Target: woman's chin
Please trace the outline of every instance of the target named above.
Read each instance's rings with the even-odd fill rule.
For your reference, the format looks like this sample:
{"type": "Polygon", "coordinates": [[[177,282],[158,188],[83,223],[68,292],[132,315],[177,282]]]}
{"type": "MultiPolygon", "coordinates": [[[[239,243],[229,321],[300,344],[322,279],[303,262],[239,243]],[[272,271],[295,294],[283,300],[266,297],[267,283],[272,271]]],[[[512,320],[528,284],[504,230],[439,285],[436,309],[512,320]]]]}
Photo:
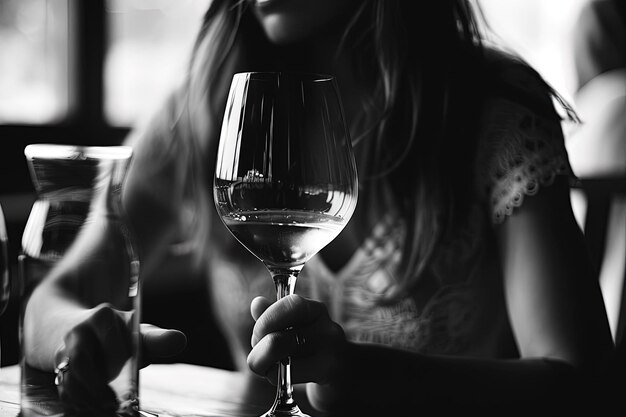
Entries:
{"type": "Polygon", "coordinates": [[[281,21],[281,15],[273,15],[265,18],[262,23],[263,28],[267,38],[273,44],[281,46],[286,46],[295,44],[306,40],[311,34],[302,26],[298,27],[293,25],[286,24],[281,21]]]}

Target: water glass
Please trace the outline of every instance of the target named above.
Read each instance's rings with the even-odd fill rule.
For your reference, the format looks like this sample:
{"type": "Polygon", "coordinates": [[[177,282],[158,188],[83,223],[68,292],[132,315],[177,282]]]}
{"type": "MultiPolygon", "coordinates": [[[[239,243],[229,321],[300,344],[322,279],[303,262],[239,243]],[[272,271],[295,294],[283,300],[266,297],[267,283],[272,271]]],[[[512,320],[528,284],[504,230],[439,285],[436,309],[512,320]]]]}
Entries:
{"type": "MultiPolygon", "coordinates": [[[[138,385],[139,321],[139,263],[130,229],[125,219],[121,196],[126,170],[132,154],[130,146],[82,147],[67,145],[33,144],[25,147],[25,155],[37,196],[22,236],[22,251],[19,257],[20,311],[21,416],[26,417],[46,415],[71,416],[137,416],[139,412],[138,385]],[[103,309],[85,302],[85,310],[114,312],[107,317],[128,317],[123,327],[124,338],[103,338],[84,354],[93,355],[93,368],[101,372],[94,372],[70,386],[68,381],[75,381],[83,368],[79,357],[58,358],[56,372],[44,366],[38,352],[52,350],[44,344],[49,342],[28,314],[37,309],[36,317],[58,317],[60,308],[58,303],[29,303],[33,294],[42,288],[49,289],[62,275],[54,274],[64,262],[63,270],[73,270],[76,275],[63,282],[77,300],[97,300],[103,309]],[[107,231],[97,236],[110,236],[98,245],[84,238],[95,225],[107,231]],[[116,357],[115,371],[110,371],[113,352],[122,352],[122,344],[125,353],[116,357]],[[113,274],[108,271],[112,265],[119,265],[113,274]],[[80,265],[87,271],[72,269],[73,265],[80,265]],[[100,249],[89,252],[90,244],[100,249]],[[85,264],[102,268],[84,268],[85,264]]],[[[65,334],[63,349],[70,349],[74,335],[93,335],[98,325],[93,314],[87,327],[87,318],[65,334]]],[[[100,325],[100,330],[107,332],[107,325],[100,325]]]]}
{"type": "MultiPolygon", "coordinates": [[[[8,256],[8,236],[2,207],[0,205],[0,317],[4,312],[8,304],[10,295],[10,287],[9,270],[10,268],[8,256]]],[[[0,348],[0,361],[1,359],[1,346],[0,348]]]]}

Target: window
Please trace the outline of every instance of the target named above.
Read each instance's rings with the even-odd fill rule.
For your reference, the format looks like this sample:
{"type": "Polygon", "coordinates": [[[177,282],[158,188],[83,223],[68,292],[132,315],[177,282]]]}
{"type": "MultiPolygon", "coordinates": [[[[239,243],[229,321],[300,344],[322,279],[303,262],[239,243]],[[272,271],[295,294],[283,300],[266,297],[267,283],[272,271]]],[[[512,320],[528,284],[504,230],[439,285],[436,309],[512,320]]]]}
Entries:
{"type": "Polygon", "coordinates": [[[0,194],[33,191],[22,150],[29,143],[43,142],[94,145],[108,145],[120,143],[137,121],[152,111],[177,81],[183,77],[194,40],[211,0],[1,0],[0,6],[0,139],[2,150],[0,158],[0,194]]]}
{"type": "Polygon", "coordinates": [[[40,0],[3,0],[0,4],[0,70],[0,123],[47,123],[56,121],[68,112],[68,7],[67,0],[46,1],[40,0]]]}
{"type": "MultiPolygon", "coordinates": [[[[204,12],[209,4],[208,0],[167,1],[159,0],[110,0],[103,2],[94,2],[89,7],[95,10],[99,3],[104,6],[101,16],[106,32],[103,60],[104,119],[115,126],[130,126],[159,100],[182,73],[204,12]]],[[[78,13],[76,0],[4,0],[0,4],[0,37],[3,47],[0,52],[0,123],[42,124],[62,121],[69,116],[72,103],[76,71],[71,64],[78,64],[75,38],[84,38],[85,22],[72,23],[72,18],[87,18],[95,12],[78,13]]],[[[98,37],[91,37],[92,41],[98,41],[98,37]]]]}
{"type": "Polygon", "coordinates": [[[571,35],[575,22],[583,6],[589,0],[478,0],[480,5],[491,28],[501,41],[516,51],[538,70],[545,79],[567,99],[571,100],[574,90],[573,58],[572,53],[574,47],[571,35]]]}
{"type": "Polygon", "coordinates": [[[116,126],[130,126],[150,111],[154,105],[162,100],[165,93],[171,89],[185,70],[195,37],[200,27],[203,15],[209,4],[208,0],[169,1],[165,0],[109,0],[106,5],[106,18],[109,30],[109,40],[105,60],[104,78],[105,88],[105,114],[107,121],[116,126]]]}

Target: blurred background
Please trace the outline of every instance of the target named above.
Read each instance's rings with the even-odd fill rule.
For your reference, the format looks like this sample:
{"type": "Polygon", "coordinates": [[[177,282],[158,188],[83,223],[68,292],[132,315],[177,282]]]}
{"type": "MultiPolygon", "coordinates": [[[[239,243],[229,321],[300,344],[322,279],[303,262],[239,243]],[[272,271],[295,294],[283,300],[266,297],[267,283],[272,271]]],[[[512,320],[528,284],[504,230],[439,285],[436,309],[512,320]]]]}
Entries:
{"type": "MultiPolygon", "coordinates": [[[[183,74],[194,38],[210,0],[0,0],[0,203],[4,210],[8,226],[11,261],[16,260],[22,233],[34,196],[23,155],[25,145],[38,142],[101,145],[119,144],[134,125],[152,111],[183,74]]],[[[577,87],[573,61],[575,23],[587,0],[480,0],[486,19],[502,42],[519,52],[568,100],[573,102],[577,87]]],[[[2,365],[17,363],[17,337],[15,304],[11,303],[7,312],[0,320],[0,340],[2,344],[2,365]]],[[[157,296],[177,291],[180,299],[191,300],[203,284],[190,279],[186,291],[181,291],[179,280],[176,289],[168,288],[166,281],[158,288],[145,288],[157,296]]],[[[204,338],[194,344],[200,348],[181,359],[201,363],[215,344],[204,338]]],[[[156,303],[150,304],[146,296],[147,314],[168,324],[156,303]]],[[[198,317],[197,328],[204,328],[213,324],[204,322],[205,311],[199,307],[193,312],[198,317]]],[[[218,364],[228,367],[228,357],[217,357],[218,364]]]]}

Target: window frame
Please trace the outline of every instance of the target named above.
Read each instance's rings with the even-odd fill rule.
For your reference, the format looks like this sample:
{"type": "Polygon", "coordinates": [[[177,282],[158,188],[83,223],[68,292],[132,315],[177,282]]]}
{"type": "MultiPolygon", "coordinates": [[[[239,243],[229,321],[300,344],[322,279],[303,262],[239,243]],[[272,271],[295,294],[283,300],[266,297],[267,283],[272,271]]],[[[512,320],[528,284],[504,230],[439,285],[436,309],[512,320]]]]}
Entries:
{"type": "Polygon", "coordinates": [[[23,152],[25,146],[31,143],[56,143],[92,146],[104,146],[120,144],[130,131],[130,127],[120,127],[109,125],[104,113],[104,83],[103,74],[108,35],[107,28],[106,0],[68,0],[68,39],[69,57],[68,68],[69,107],[65,118],[57,122],[36,124],[0,124],[0,137],[2,149],[0,155],[0,195],[29,192],[33,189],[23,152]]]}

